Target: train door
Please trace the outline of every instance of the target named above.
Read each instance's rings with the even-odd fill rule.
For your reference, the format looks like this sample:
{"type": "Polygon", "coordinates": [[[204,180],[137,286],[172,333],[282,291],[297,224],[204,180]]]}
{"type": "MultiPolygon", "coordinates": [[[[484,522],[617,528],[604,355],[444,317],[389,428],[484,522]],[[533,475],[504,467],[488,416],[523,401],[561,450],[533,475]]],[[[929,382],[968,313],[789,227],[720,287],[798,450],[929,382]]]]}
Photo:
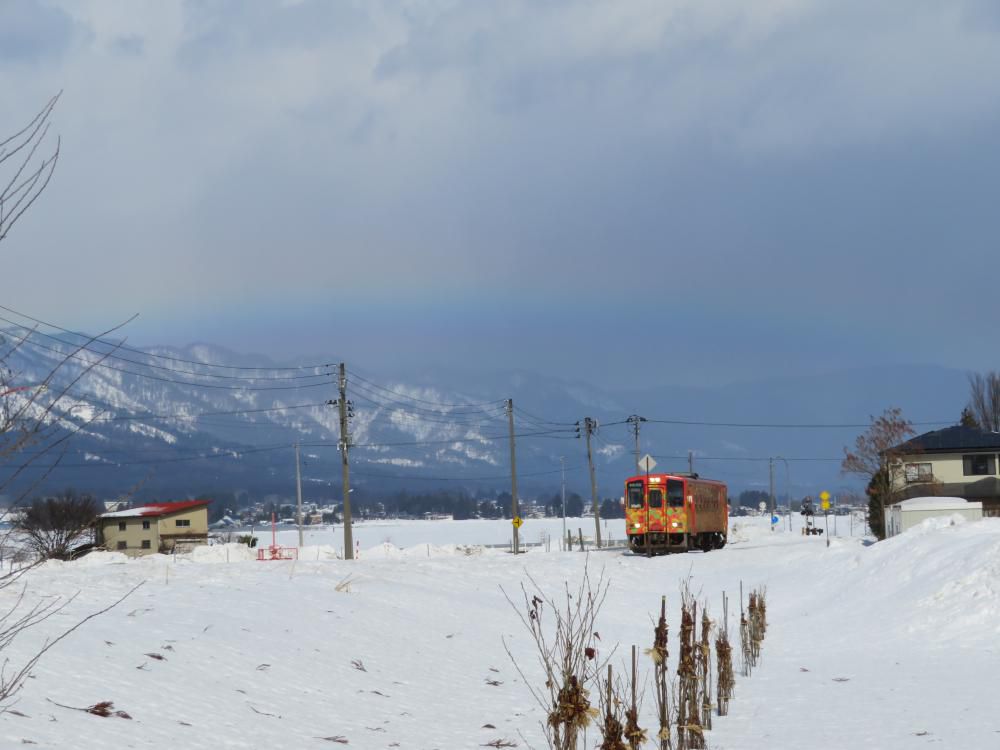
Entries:
{"type": "Polygon", "coordinates": [[[647,527],[650,533],[663,533],[666,529],[664,510],[664,494],[662,485],[658,485],[649,486],[647,496],[647,527]]]}

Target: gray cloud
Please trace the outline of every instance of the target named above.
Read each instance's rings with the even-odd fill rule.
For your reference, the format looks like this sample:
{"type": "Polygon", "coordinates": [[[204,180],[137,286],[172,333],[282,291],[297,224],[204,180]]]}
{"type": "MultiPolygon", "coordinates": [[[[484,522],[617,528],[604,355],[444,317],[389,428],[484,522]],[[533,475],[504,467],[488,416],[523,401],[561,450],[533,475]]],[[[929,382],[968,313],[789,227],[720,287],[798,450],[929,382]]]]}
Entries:
{"type": "MultiPolygon", "coordinates": [[[[475,306],[477,329],[553,369],[563,356],[586,364],[590,333],[560,311],[572,310],[620,356],[652,337],[684,341],[704,372],[716,372],[737,358],[746,372],[809,367],[824,358],[987,362],[981,346],[999,309],[993,294],[1000,100],[990,94],[1000,62],[1000,29],[984,2],[807,2],[772,0],[736,5],[718,0],[543,3],[219,2],[158,3],[150,7],[66,0],[60,5],[15,3],[25,14],[69,18],[96,42],[76,45],[52,31],[35,47],[36,73],[0,72],[9,97],[2,109],[10,130],[52,91],[66,88],[55,122],[64,137],[64,157],[51,189],[2,250],[9,262],[28,269],[42,256],[56,260],[47,274],[48,300],[68,317],[79,309],[81,278],[96,319],[138,309],[189,332],[205,319],[226,319],[232,339],[248,340],[267,317],[295,322],[302,335],[268,336],[275,346],[313,341],[330,319],[354,315],[354,348],[375,358],[370,331],[385,337],[399,321],[442,356],[467,334],[440,323],[475,306]],[[303,312],[283,313],[291,296],[303,312]]],[[[33,310],[36,290],[11,289],[15,302],[33,310]]],[[[499,348],[484,340],[475,356],[493,358],[499,348]]]]}
{"type": "Polygon", "coordinates": [[[6,0],[0,7],[0,59],[10,62],[29,62],[50,61],[60,58],[67,50],[77,30],[70,16],[58,8],[35,0],[6,0]]]}

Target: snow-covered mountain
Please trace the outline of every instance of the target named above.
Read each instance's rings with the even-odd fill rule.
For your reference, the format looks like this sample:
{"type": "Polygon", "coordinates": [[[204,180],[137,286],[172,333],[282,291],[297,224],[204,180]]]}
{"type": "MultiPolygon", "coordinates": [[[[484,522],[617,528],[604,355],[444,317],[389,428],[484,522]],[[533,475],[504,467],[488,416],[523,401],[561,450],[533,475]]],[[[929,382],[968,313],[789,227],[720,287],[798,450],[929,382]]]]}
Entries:
{"type": "MultiPolygon", "coordinates": [[[[508,422],[502,400],[513,397],[519,483],[522,493],[555,492],[560,482],[560,457],[565,457],[568,489],[589,494],[585,447],[573,425],[587,415],[601,424],[592,442],[601,493],[616,494],[622,479],[632,471],[634,439],[624,419],[633,412],[651,419],[642,426],[641,451],[652,453],[663,469],[684,469],[691,450],[696,471],[728,481],[735,491],[768,484],[768,456],[784,456],[790,464],[776,463],[775,484],[780,494],[789,482],[794,496],[849,484],[839,473],[838,459],[859,428],[767,428],[689,424],[693,422],[789,424],[859,423],[896,404],[915,422],[956,419],[967,395],[963,372],[935,367],[890,367],[704,388],[665,385],[641,391],[626,391],[525,372],[473,373],[428,370],[389,376],[348,368],[348,398],[352,405],[352,487],[376,488],[405,487],[415,492],[438,488],[509,489],[508,422]]],[[[51,490],[72,486],[111,496],[140,486],[140,494],[188,495],[221,490],[246,490],[255,495],[293,492],[295,441],[302,443],[303,479],[311,494],[340,496],[336,366],[322,363],[306,368],[203,344],[181,348],[116,349],[94,343],[78,350],[65,334],[57,338],[36,334],[6,357],[10,386],[39,384],[56,371],[47,391],[23,390],[5,396],[12,409],[34,395],[36,410],[62,395],[48,419],[62,428],[78,432],[59,449],[39,458],[20,484],[36,480],[59,457],[59,466],[39,486],[51,490]]],[[[10,351],[17,335],[7,330],[2,351],[10,351]]]]}

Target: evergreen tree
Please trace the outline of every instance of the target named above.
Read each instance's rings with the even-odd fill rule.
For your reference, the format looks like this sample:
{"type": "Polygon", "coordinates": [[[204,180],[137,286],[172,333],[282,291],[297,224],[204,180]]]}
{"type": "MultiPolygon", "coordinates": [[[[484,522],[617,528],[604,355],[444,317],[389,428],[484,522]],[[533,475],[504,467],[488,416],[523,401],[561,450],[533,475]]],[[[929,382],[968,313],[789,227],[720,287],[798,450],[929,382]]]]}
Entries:
{"type": "Polygon", "coordinates": [[[959,425],[965,427],[970,427],[980,429],[979,423],[970,408],[967,405],[962,411],[960,418],[959,425]]]}

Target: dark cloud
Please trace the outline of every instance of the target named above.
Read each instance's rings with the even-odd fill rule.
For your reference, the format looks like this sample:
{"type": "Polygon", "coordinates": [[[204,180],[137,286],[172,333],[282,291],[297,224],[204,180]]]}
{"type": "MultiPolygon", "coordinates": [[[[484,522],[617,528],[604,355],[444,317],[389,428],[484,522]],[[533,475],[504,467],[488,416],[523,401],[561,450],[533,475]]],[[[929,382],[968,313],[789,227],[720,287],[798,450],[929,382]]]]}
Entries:
{"type": "Polygon", "coordinates": [[[0,6],[0,59],[10,62],[28,62],[51,61],[60,57],[67,51],[77,30],[75,23],[67,13],[41,0],[5,0],[0,6]]]}
{"type": "Polygon", "coordinates": [[[56,74],[7,78],[25,100],[67,79],[57,119],[66,147],[53,187],[4,250],[25,265],[43,251],[59,258],[48,297],[72,312],[81,276],[100,268],[87,297],[142,310],[197,338],[312,351],[344,320],[336,338],[366,360],[471,359],[497,367],[512,356],[551,371],[583,368],[596,377],[612,377],[635,351],[647,352],[632,380],[719,378],[873,361],[989,364],[998,263],[992,250],[1000,225],[992,206],[1000,181],[1000,100],[987,95],[1000,64],[1000,38],[982,2],[791,3],[775,0],[739,5],[700,1],[446,3],[404,7],[357,2],[205,2],[147,7],[94,3],[85,19],[102,44],[48,49],[56,74]],[[126,66],[107,49],[134,56],[126,66]]]}

